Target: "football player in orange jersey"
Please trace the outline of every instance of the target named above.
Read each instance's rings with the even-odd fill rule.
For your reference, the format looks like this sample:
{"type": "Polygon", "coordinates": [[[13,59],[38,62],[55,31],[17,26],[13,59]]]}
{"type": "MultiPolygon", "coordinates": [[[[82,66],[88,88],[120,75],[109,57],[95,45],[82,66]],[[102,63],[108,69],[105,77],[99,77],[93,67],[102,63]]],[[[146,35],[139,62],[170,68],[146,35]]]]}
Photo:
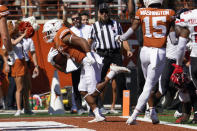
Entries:
{"type": "Polygon", "coordinates": [[[13,65],[15,61],[14,57],[14,53],[12,49],[12,46],[10,37],[8,32],[7,21],[7,16],[9,13],[8,8],[6,6],[2,5],[0,5],[0,34],[2,41],[2,42],[4,45],[8,54],[8,61],[9,59],[8,63],[9,65],[13,65]]]}
{"type": "MultiPolygon", "coordinates": [[[[139,98],[135,109],[133,113],[129,118],[126,123],[129,124],[136,124],[136,120],[137,116],[142,110],[149,98],[152,89],[159,80],[160,82],[160,77],[163,70],[165,60],[166,52],[166,43],[168,32],[169,34],[170,27],[174,20],[174,16],[175,12],[173,10],[167,9],[163,9],[161,8],[163,1],[164,0],[144,0],[144,4],[147,8],[141,8],[136,12],[135,19],[131,27],[127,31],[127,32],[120,36],[116,36],[115,40],[120,41],[127,40],[129,36],[133,34],[140,24],[142,25],[143,35],[144,40],[142,49],[141,50],[140,54],[141,64],[144,76],[146,80],[145,83],[143,90],[139,98]]],[[[150,118],[152,119],[152,123],[155,124],[159,123],[159,118],[158,120],[157,114],[154,107],[154,103],[153,102],[151,106],[149,103],[150,109],[150,118]]],[[[162,95],[162,90],[160,85],[160,91],[162,95]]]]}
{"type": "Polygon", "coordinates": [[[105,117],[101,116],[101,115],[95,101],[95,97],[99,95],[99,94],[103,89],[109,80],[113,78],[114,76],[115,75],[121,72],[130,72],[127,68],[114,65],[110,65],[110,71],[106,76],[105,80],[102,82],[98,84],[96,83],[100,82],[101,76],[102,62],[102,58],[97,54],[93,52],[90,52],[90,48],[87,41],[81,37],[77,37],[70,29],[62,25],[62,24],[59,20],[55,19],[51,20],[50,20],[44,24],[43,30],[44,38],[47,43],[55,42],[54,47],[49,52],[48,56],[48,60],[52,65],[58,69],[63,70],[63,69],[54,62],[53,58],[59,53],[63,54],[66,58],[70,57],[69,58],[73,59],[76,63],[81,64],[81,68],[80,81],[78,86],[78,90],[79,90],[81,95],[82,95],[89,105],[92,110],[93,110],[95,117],[96,118],[88,122],[95,122],[104,121],[105,117]]]}

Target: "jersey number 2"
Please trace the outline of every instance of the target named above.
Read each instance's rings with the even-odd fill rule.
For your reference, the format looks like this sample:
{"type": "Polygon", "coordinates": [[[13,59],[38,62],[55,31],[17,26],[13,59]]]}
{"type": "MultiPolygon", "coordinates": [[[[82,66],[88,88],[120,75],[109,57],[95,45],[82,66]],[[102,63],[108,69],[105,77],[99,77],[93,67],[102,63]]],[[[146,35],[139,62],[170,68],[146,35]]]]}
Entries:
{"type": "Polygon", "coordinates": [[[149,37],[162,38],[165,36],[166,36],[166,34],[167,30],[165,25],[158,25],[158,21],[166,22],[166,17],[164,16],[153,17],[152,16],[152,21],[150,21],[151,18],[148,16],[146,16],[143,21],[144,21],[145,25],[145,36],[151,38],[149,37]],[[154,30],[158,30],[160,31],[161,29],[162,33],[155,32],[151,32],[152,29],[152,31],[154,30]]]}

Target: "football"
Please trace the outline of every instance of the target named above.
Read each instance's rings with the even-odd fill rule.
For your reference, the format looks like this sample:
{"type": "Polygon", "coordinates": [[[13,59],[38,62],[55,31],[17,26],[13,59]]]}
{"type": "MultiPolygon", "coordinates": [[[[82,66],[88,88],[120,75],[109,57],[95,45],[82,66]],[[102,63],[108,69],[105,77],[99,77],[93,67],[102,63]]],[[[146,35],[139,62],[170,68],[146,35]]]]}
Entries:
{"type": "Polygon", "coordinates": [[[59,52],[53,59],[54,62],[58,65],[59,65],[59,66],[62,70],[60,71],[64,71],[66,68],[67,60],[66,56],[65,56],[61,53],[59,52]]]}

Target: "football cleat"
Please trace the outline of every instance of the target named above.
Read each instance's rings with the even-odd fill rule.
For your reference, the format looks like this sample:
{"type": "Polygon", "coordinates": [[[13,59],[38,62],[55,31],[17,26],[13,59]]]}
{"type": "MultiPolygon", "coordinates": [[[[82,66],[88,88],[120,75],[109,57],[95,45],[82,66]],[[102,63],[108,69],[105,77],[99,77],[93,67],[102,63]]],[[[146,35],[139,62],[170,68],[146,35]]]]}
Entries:
{"type": "Polygon", "coordinates": [[[152,124],[158,124],[160,122],[158,118],[157,113],[155,111],[151,111],[153,112],[150,112],[150,119],[152,120],[152,124]]]}
{"type": "Polygon", "coordinates": [[[134,119],[130,116],[126,122],[127,125],[136,125],[137,124],[136,119],[134,119]]]}
{"type": "Polygon", "coordinates": [[[197,113],[195,113],[194,116],[193,120],[189,123],[193,124],[197,124],[197,113]]]}
{"type": "Polygon", "coordinates": [[[130,73],[131,72],[128,68],[121,66],[119,66],[115,64],[111,64],[110,66],[110,70],[115,72],[116,74],[123,73],[130,73]]]}
{"type": "Polygon", "coordinates": [[[175,123],[178,124],[183,124],[188,122],[190,115],[185,113],[183,113],[182,116],[177,119],[176,119],[175,123]]]}
{"type": "Polygon", "coordinates": [[[182,112],[181,114],[177,109],[174,114],[174,117],[177,119],[181,117],[182,116],[182,112]]]}
{"type": "Polygon", "coordinates": [[[93,120],[88,121],[88,123],[100,122],[105,121],[105,117],[100,116],[96,116],[93,120]]]}

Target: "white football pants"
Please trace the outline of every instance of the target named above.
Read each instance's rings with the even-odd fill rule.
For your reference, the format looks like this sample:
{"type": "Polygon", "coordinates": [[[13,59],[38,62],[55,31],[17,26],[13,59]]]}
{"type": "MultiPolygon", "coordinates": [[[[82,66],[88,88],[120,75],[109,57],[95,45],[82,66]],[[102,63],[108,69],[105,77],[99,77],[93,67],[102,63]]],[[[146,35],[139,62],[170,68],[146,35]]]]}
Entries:
{"type": "Polygon", "coordinates": [[[148,100],[152,89],[160,79],[161,74],[163,70],[165,64],[166,54],[166,49],[164,48],[159,48],[147,47],[143,46],[141,50],[140,55],[141,64],[144,76],[146,81],[144,86],[143,91],[139,97],[136,107],[137,110],[142,111],[142,110],[144,106],[147,102],[148,100]]]}
{"type": "MultiPolygon", "coordinates": [[[[97,63],[99,62],[93,63],[95,64],[90,64],[88,59],[89,58],[85,57],[82,62],[82,66],[83,65],[81,69],[80,80],[78,87],[78,90],[81,91],[87,91],[89,95],[90,94],[91,94],[95,91],[97,83],[101,81],[101,74],[102,66],[104,65],[97,63]]],[[[91,54],[94,55],[94,59],[97,61],[99,61],[101,59],[99,55],[95,53],[91,54]]]]}

